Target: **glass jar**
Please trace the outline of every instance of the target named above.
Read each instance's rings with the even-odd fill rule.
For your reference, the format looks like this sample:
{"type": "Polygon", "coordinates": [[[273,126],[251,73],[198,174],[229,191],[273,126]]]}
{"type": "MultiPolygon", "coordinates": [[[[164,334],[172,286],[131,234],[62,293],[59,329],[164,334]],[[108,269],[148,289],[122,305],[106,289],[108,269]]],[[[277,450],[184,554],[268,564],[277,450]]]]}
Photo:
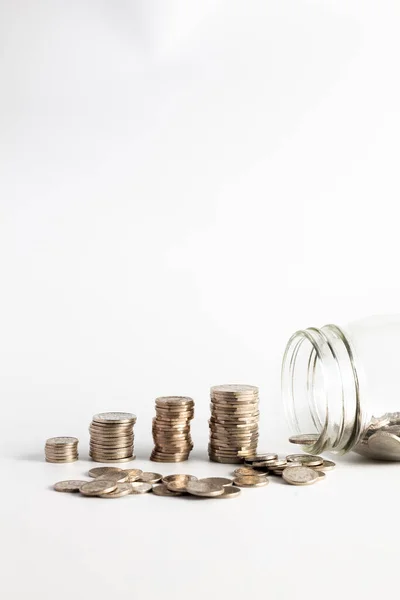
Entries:
{"type": "Polygon", "coordinates": [[[288,422],[293,435],[306,434],[309,439],[303,449],[311,453],[321,453],[327,451],[343,454],[352,450],[369,458],[385,460],[400,460],[400,315],[390,316],[376,316],[353,322],[343,327],[328,324],[320,329],[313,328],[297,331],[288,342],[283,360],[282,373],[282,393],[288,422]]]}

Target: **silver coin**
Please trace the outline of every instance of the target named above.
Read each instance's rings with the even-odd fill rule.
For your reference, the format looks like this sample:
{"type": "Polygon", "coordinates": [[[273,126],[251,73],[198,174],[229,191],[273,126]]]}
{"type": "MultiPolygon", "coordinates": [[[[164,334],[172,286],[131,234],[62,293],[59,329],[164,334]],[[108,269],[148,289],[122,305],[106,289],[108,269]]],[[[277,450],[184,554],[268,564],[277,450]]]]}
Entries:
{"type": "Polygon", "coordinates": [[[299,461],[294,461],[290,462],[286,462],[285,464],[275,467],[273,467],[271,468],[272,472],[277,473],[282,473],[284,469],[289,468],[303,466],[303,464],[299,461]]]}
{"type": "Polygon", "coordinates": [[[77,445],[79,441],[78,438],[72,437],[54,437],[46,440],[46,445],[49,446],[67,446],[71,445],[72,446],[77,445]]]}
{"type": "Polygon", "coordinates": [[[82,485],[89,482],[81,480],[67,480],[65,481],[61,481],[54,484],[54,489],[59,492],[67,492],[72,493],[79,492],[82,485]]]}
{"type": "Polygon", "coordinates": [[[231,384],[220,385],[211,387],[211,396],[215,393],[219,393],[225,395],[234,395],[238,394],[241,395],[248,394],[252,395],[254,394],[258,394],[258,387],[253,386],[249,385],[231,384]]]}
{"type": "Polygon", "coordinates": [[[129,495],[132,493],[132,488],[130,483],[118,483],[116,489],[110,492],[106,492],[98,494],[98,497],[105,498],[119,498],[124,496],[129,495]]]}
{"type": "Polygon", "coordinates": [[[134,494],[141,494],[146,493],[152,490],[152,484],[150,483],[136,481],[128,482],[130,486],[131,485],[133,495],[134,494]]]}
{"type": "Polygon", "coordinates": [[[102,475],[100,475],[95,479],[98,480],[114,481],[117,483],[123,483],[128,481],[128,475],[122,471],[119,473],[106,473],[102,475]]]}
{"type": "Polygon", "coordinates": [[[233,473],[234,476],[254,476],[259,474],[257,471],[250,467],[240,467],[236,469],[235,469],[233,473]]]}
{"type": "Polygon", "coordinates": [[[92,496],[96,496],[103,493],[109,493],[115,490],[118,484],[112,480],[108,481],[95,479],[95,480],[88,482],[84,483],[80,488],[80,492],[85,495],[92,496]]]}
{"type": "Polygon", "coordinates": [[[168,489],[167,485],[162,483],[163,484],[156,485],[154,486],[152,491],[154,495],[161,496],[169,497],[180,496],[181,494],[182,493],[174,492],[168,489]]]}
{"type": "Polygon", "coordinates": [[[320,436],[317,434],[298,434],[300,435],[296,435],[289,437],[289,442],[295,444],[303,445],[305,446],[312,445],[317,441],[320,436]]]}
{"type": "Polygon", "coordinates": [[[287,462],[301,462],[304,466],[308,466],[313,467],[322,465],[324,461],[322,457],[314,455],[304,454],[295,454],[287,456],[287,462]]]}
{"type": "Polygon", "coordinates": [[[183,474],[170,474],[172,475],[163,476],[161,481],[165,484],[169,483],[173,481],[178,480],[182,478],[189,478],[194,481],[198,479],[197,477],[191,475],[183,474]]]}
{"type": "Polygon", "coordinates": [[[202,478],[203,483],[204,482],[208,482],[215,483],[224,487],[227,486],[232,486],[232,479],[225,478],[221,477],[208,477],[206,478],[202,478]]]}
{"type": "Polygon", "coordinates": [[[143,473],[143,471],[139,469],[124,469],[123,472],[127,474],[129,483],[130,482],[135,482],[139,480],[143,473]]]}
{"type": "MultiPolygon", "coordinates": [[[[252,463],[253,468],[265,467],[269,469],[274,469],[286,466],[287,462],[286,459],[277,459],[272,461],[256,462],[252,463]]],[[[247,464],[247,459],[246,462],[247,464]]]]}
{"type": "Polygon", "coordinates": [[[263,477],[261,476],[245,476],[235,477],[233,481],[234,486],[243,487],[247,487],[251,488],[256,487],[263,487],[268,485],[269,481],[267,477],[263,477]]]}
{"type": "Polygon", "coordinates": [[[400,437],[400,425],[396,424],[397,425],[389,425],[384,427],[379,431],[383,431],[389,433],[393,433],[391,434],[398,436],[396,437],[400,437]]]}
{"type": "Polygon", "coordinates": [[[223,494],[216,497],[218,499],[233,498],[239,496],[241,493],[241,489],[238,487],[233,485],[227,486],[229,485],[225,485],[223,494]]]}
{"type": "Polygon", "coordinates": [[[129,462],[133,461],[136,457],[135,455],[123,458],[113,458],[115,459],[107,458],[103,457],[105,456],[99,455],[94,455],[90,452],[89,455],[95,462],[110,463],[122,463],[129,462]]]}
{"type": "Polygon", "coordinates": [[[224,491],[224,487],[222,485],[215,482],[206,481],[200,480],[188,482],[186,489],[188,493],[193,495],[205,497],[212,497],[222,495],[224,491]]]}
{"type": "Polygon", "coordinates": [[[96,467],[91,469],[90,469],[88,473],[90,477],[96,478],[102,475],[107,474],[117,474],[121,473],[122,469],[114,467],[96,467]]]}
{"type": "Polygon", "coordinates": [[[372,458],[384,460],[391,460],[395,461],[400,459],[400,438],[391,433],[379,431],[371,436],[368,441],[368,450],[371,457],[372,458]]]}
{"type": "Polygon", "coordinates": [[[143,482],[152,483],[156,483],[162,480],[162,475],[158,473],[148,472],[143,472],[140,476],[139,481],[143,482]]]}
{"type": "Polygon", "coordinates": [[[130,413],[122,412],[104,412],[106,413],[101,413],[94,415],[93,420],[94,422],[103,423],[115,423],[119,424],[126,423],[134,423],[136,420],[136,416],[130,413]]]}
{"type": "Polygon", "coordinates": [[[285,469],[282,474],[283,479],[288,483],[292,485],[304,486],[312,484],[319,480],[319,476],[315,469],[310,468],[302,466],[303,467],[297,467],[285,469]]]}
{"type": "Polygon", "coordinates": [[[263,454],[257,453],[255,456],[249,457],[245,460],[248,462],[257,462],[274,461],[278,459],[278,454],[273,453],[269,453],[263,454]]]}
{"type": "Polygon", "coordinates": [[[314,468],[318,471],[329,471],[334,469],[336,465],[333,461],[323,459],[323,464],[316,467],[314,468]]]}

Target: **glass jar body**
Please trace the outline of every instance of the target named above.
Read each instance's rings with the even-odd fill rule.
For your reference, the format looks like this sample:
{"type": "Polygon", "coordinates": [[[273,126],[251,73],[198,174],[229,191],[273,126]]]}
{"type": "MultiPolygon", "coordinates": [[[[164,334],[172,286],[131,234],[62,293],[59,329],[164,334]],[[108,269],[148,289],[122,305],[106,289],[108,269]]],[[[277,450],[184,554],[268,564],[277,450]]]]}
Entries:
{"type": "Polygon", "coordinates": [[[313,443],[305,448],[310,452],[334,451],[341,454],[352,450],[370,458],[384,460],[400,460],[400,315],[371,317],[350,323],[342,327],[327,325],[320,329],[312,328],[296,332],[288,342],[282,366],[282,394],[288,421],[292,434],[310,434],[313,443]]]}

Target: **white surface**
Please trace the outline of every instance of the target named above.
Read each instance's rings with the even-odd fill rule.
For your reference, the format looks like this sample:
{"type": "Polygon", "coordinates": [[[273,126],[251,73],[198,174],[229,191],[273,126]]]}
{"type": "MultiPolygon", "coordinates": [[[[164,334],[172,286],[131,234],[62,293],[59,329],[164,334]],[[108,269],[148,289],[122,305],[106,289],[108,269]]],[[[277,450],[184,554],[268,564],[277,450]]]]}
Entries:
{"type": "Polygon", "coordinates": [[[202,502],[134,496],[113,503],[57,494],[48,488],[57,480],[85,475],[90,463],[54,467],[42,461],[44,439],[54,435],[78,435],[85,457],[90,417],[100,410],[131,410],[139,416],[136,431],[137,466],[203,475],[230,473],[229,467],[206,463],[208,391],[211,384],[230,382],[260,384],[262,398],[261,449],[288,451],[279,395],[280,360],[286,339],[297,328],[331,322],[341,323],[369,314],[399,312],[398,237],[400,98],[398,71],[400,11],[398,2],[355,0],[316,1],[104,2],[4,1],[0,2],[0,279],[1,517],[1,596],[8,599],[89,597],[104,600],[124,593],[137,598],[271,597],[275,599],[359,596],[368,599],[393,590],[397,564],[399,465],[374,466],[347,459],[319,486],[297,489],[273,481],[267,488],[246,491],[236,500],[202,502]],[[154,398],[161,394],[190,394],[196,399],[195,454],[189,464],[163,467],[147,463],[154,398]]]}

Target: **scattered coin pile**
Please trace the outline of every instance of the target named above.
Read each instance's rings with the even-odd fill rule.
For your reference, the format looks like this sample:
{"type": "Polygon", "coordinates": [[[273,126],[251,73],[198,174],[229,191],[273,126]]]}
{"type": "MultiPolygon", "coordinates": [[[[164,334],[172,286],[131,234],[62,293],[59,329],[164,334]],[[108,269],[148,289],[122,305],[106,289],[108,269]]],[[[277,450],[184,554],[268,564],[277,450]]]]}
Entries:
{"type": "Polygon", "coordinates": [[[116,412],[107,412],[95,415],[89,428],[90,436],[90,447],[89,454],[92,459],[97,462],[127,462],[134,459],[134,438],[133,427],[136,422],[136,416],[130,413],[116,412]]]}
{"type": "Polygon", "coordinates": [[[240,489],[232,484],[232,478],[211,477],[198,480],[194,475],[178,474],[163,476],[158,473],[143,472],[139,469],[122,469],[110,467],[99,467],[90,470],[89,475],[94,479],[90,480],[71,480],[61,481],[54,484],[54,489],[59,492],[75,493],[80,492],[83,496],[113,499],[133,494],[142,494],[152,491],[154,495],[167,497],[190,496],[195,496],[203,498],[232,498],[240,495],[240,489]]]}
{"type": "Polygon", "coordinates": [[[85,496],[105,498],[118,498],[133,494],[143,494],[151,491],[154,495],[168,497],[233,498],[239,496],[242,488],[255,488],[267,486],[269,482],[268,475],[275,475],[280,476],[288,483],[292,485],[303,486],[312,484],[325,478],[325,472],[331,470],[335,467],[335,463],[318,456],[303,454],[296,454],[290,455],[285,458],[278,458],[277,454],[270,453],[256,455],[246,460],[244,465],[236,469],[233,474],[233,478],[217,477],[199,478],[188,474],[175,474],[163,476],[161,473],[145,472],[139,469],[124,469],[113,467],[97,467],[90,470],[89,475],[93,480],[70,480],[57,482],[53,488],[59,492],[79,492],[85,496]]]}
{"type": "Polygon", "coordinates": [[[152,452],[150,459],[157,462],[179,462],[187,460],[192,449],[193,445],[190,433],[190,421],[194,416],[194,402],[192,398],[186,397],[160,397],[155,400],[156,416],[153,420],[152,431],[155,446],[152,452]]]}
{"type": "Polygon", "coordinates": [[[400,413],[387,413],[379,418],[373,417],[368,427],[364,433],[360,441],[354,450],[359,453],[369,458],[380,460],[389,460],[396,461],[400,460],[400,413]]]}
{"type": "Polygon", "coordinates": [[[244,466],[235,470],[234,475],[234,484],[243,487],[253,486],[258,480],[260,486],[268,484],[267,475],[281,476],[285,482],[294,485],[302,486],[312,484],[325,478],[325,472],[333,469],[335,465],[334,461],[326,460],[319,456],[306,454],[295,454],[289,455],[285,458],[279,458],[277,454],[271,453],[266,454],[259,454],[244,461],[244,466]]]}
{"type": "Polygon", "coordinates": [[[222,463],[241,463],[245,457],[256,455],[258,440],[259,405],[258,387],[246,385],[220,385],[211,388],[211,417],[209,421],[210,439],[208,450],[210,460],[222,463]]]}
{"type": "Polygon", "coordinates": [[[47,440],[45,446],[45,458],[47,462],[56,463],[64,463],[78,461],[78,439],[74,437],[54,437],[47,440]]]}

